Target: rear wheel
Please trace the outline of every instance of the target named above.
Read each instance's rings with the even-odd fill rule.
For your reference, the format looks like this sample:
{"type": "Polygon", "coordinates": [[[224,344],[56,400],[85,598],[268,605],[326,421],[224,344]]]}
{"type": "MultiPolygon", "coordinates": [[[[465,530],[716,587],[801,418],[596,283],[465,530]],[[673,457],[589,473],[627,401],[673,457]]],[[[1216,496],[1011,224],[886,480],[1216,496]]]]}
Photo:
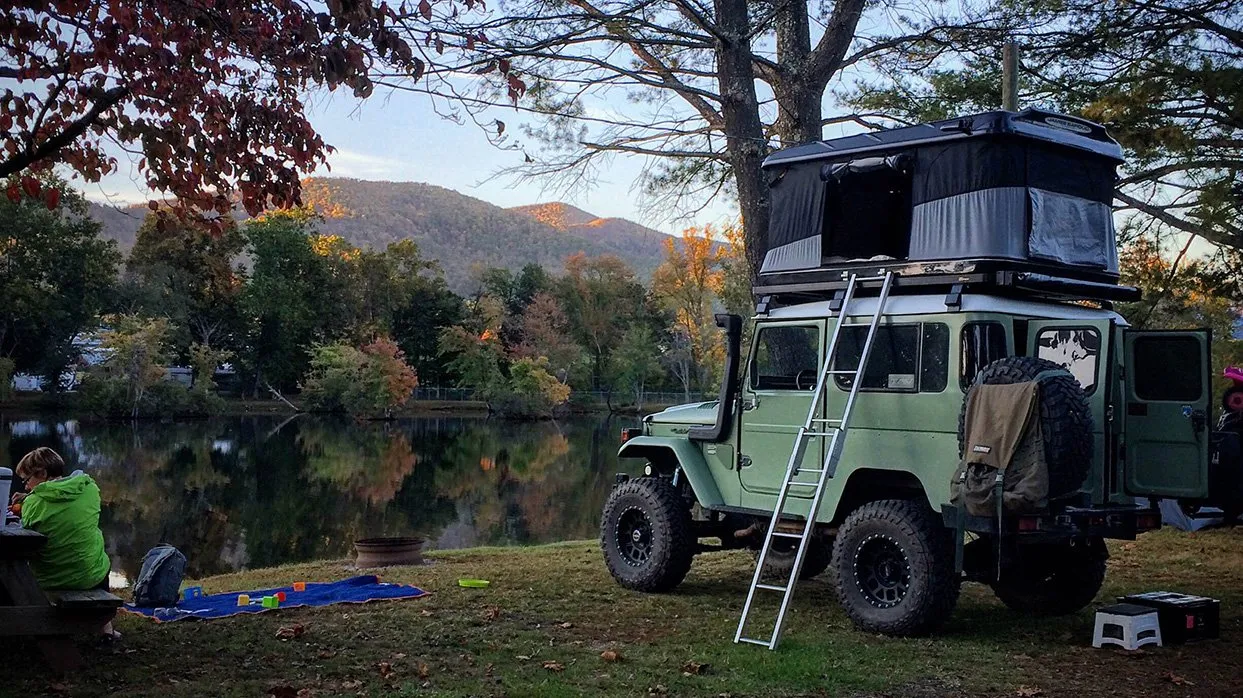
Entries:
{"type": "Polygon", "coordinates": [[[921,635],[935,630],[950,616],[958,598],[961,577],[954,572],[952,535],[925,503],[911,500],[882,500],[868,503],[851,513],[838,531],[833,552],[833,562],[839,600],[847,614],[860,630],[893,635],[921,635]]]}
{"type": "Polygon", "coordinates": [[[1091,603],[1102,587],[1106,573],[1107,550],[1102,538],[1093,538],[1086,541],[1072,541],[1064,544],[1032,545],[1022,546],[1019,564],[1003,572],[1001,579],[992,583],[994,593],[1005,605],[1014,610],[1032,615],[1053,616],[1075,613],[1091,603]]]}
{"type": "Polygon", "coordinates": [[[688,572],[696,547],[688,505],[668,480],[657,477],[643,477],[629,480],[613,489],[604,508],[601,526],[601,546],[608,569],[617,582],[625,588],[647,592],[664,592],[676,587],[688,572]]]}

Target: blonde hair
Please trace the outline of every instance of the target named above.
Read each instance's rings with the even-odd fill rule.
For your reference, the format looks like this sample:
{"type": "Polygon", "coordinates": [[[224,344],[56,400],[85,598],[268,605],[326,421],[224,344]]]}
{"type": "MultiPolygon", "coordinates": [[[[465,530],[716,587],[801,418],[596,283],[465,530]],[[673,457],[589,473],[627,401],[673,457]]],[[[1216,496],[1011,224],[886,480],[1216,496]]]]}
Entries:
{"type": "Polygon", "coordinates": [[[18,464],[16,470],[16,475],[22,479],[26,479],[31,476],[38,476],[44,479],[63,477],[65,473],[65,464],[61,456],[53,449],[46,447],[40,447],[25,455],[18,464]]]}

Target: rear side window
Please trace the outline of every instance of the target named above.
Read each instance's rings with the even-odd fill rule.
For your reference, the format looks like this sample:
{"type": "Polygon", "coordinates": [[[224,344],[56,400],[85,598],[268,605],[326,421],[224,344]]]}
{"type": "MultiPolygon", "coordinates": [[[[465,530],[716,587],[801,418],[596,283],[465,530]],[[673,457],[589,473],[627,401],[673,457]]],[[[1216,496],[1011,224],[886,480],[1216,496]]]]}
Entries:
{"type": "Polygon", "coordinates": [[[1036,349],[1038,358],[1049,360],[1068,370],[1080,384],[1086,394],[1092,394],[1097,383],[1098,359],[1100,347],[1100,332],[1094,328],[1053,327],[1041,330],[1037,336],[1036,349]]]}
{"type": "Polygon", "coordinates": [[[961,332],[960,387],[964,391],[972,385],[977,374],[992,362],[1008,356],[1006,332],[1004,325],[997,322],[970,322],[965,324],[961,332]]]}
{"type": "Polygon", "coordinates": [[[1133,376],[1136,397],[1143,400],[1189,402],[1201,400],[1205,369],[1201,360],[1201,347],[1196,338],[1185,336],[1145,336],[1135,338],[1133,346],[1134,365],[1127,373],[1133,376]]]}
{"type": "Polygon", "coordinates": [[[779,326],[775,327],[761,327],[756,339],[756,351],[751,370],[751,385],[754,390],[813,390],[818,379],[819,357],[819,329],[814,326],[779,326]]]}
{"type": "MultiPolygon", "coordinates": [[[[941,323],[879,326],[863,378],[862,390],[906,392],[939,392],[945,388],[947,377],[948,349],[948,327],[941,323]]],[[[868,332],[868,327],[843,327],[840,334],[836,368],[847,370],[857,369],[868,332]]],[[[837,375],[835,379],[839,389],[848,390],[853,382],[853,376],[837,375]]]]}

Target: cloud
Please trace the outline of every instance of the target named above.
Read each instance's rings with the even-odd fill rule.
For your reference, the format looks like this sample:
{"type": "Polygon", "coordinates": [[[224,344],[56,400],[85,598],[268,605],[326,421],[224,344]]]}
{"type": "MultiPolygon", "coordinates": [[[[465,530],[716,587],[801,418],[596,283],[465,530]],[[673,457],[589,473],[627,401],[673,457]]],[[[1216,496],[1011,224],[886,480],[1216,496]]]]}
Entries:
{"type": "Polygon", "coordinates": [[[391,158],[369,154],[345,148],[339,148],[327,158],[331,168],[331,175],[336,176],[375,180],[380,179],[398,179],[407,166],[404,162],[391,158]]]}

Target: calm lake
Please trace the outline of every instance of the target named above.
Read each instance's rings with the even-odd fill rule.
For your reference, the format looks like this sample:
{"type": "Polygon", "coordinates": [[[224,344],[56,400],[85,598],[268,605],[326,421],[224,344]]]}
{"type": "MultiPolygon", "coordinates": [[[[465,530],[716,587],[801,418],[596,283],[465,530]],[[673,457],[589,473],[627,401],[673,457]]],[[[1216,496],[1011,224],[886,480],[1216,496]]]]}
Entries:
{"type": "Polygon", "coordinates": [[[354,540],[367,537],[417,534],[428,538],[428,548],[442,549],[489,545],[524,545],[596,537],[600,513],[617,471],[635,472],[641,464],[616,459],[620,428],[639,424],[636,417],[578,417],[557,422],[523,423],[469,417],[421,417],[385,423],[364,423],[307,416],[226,418],[178,423],[103,423],[51,418],[21,419],[0,415],[0,464],[11,467],[27,452],[43,444],[59,450],[71,468],[82,468],[96,479],[104,497],[101,523],[114,569],[114,584],[135,577],[146,550],[162,542],[176,545],[189,559],[188,575],[195,577],[283,563],[347,557],[354,540]]]}

